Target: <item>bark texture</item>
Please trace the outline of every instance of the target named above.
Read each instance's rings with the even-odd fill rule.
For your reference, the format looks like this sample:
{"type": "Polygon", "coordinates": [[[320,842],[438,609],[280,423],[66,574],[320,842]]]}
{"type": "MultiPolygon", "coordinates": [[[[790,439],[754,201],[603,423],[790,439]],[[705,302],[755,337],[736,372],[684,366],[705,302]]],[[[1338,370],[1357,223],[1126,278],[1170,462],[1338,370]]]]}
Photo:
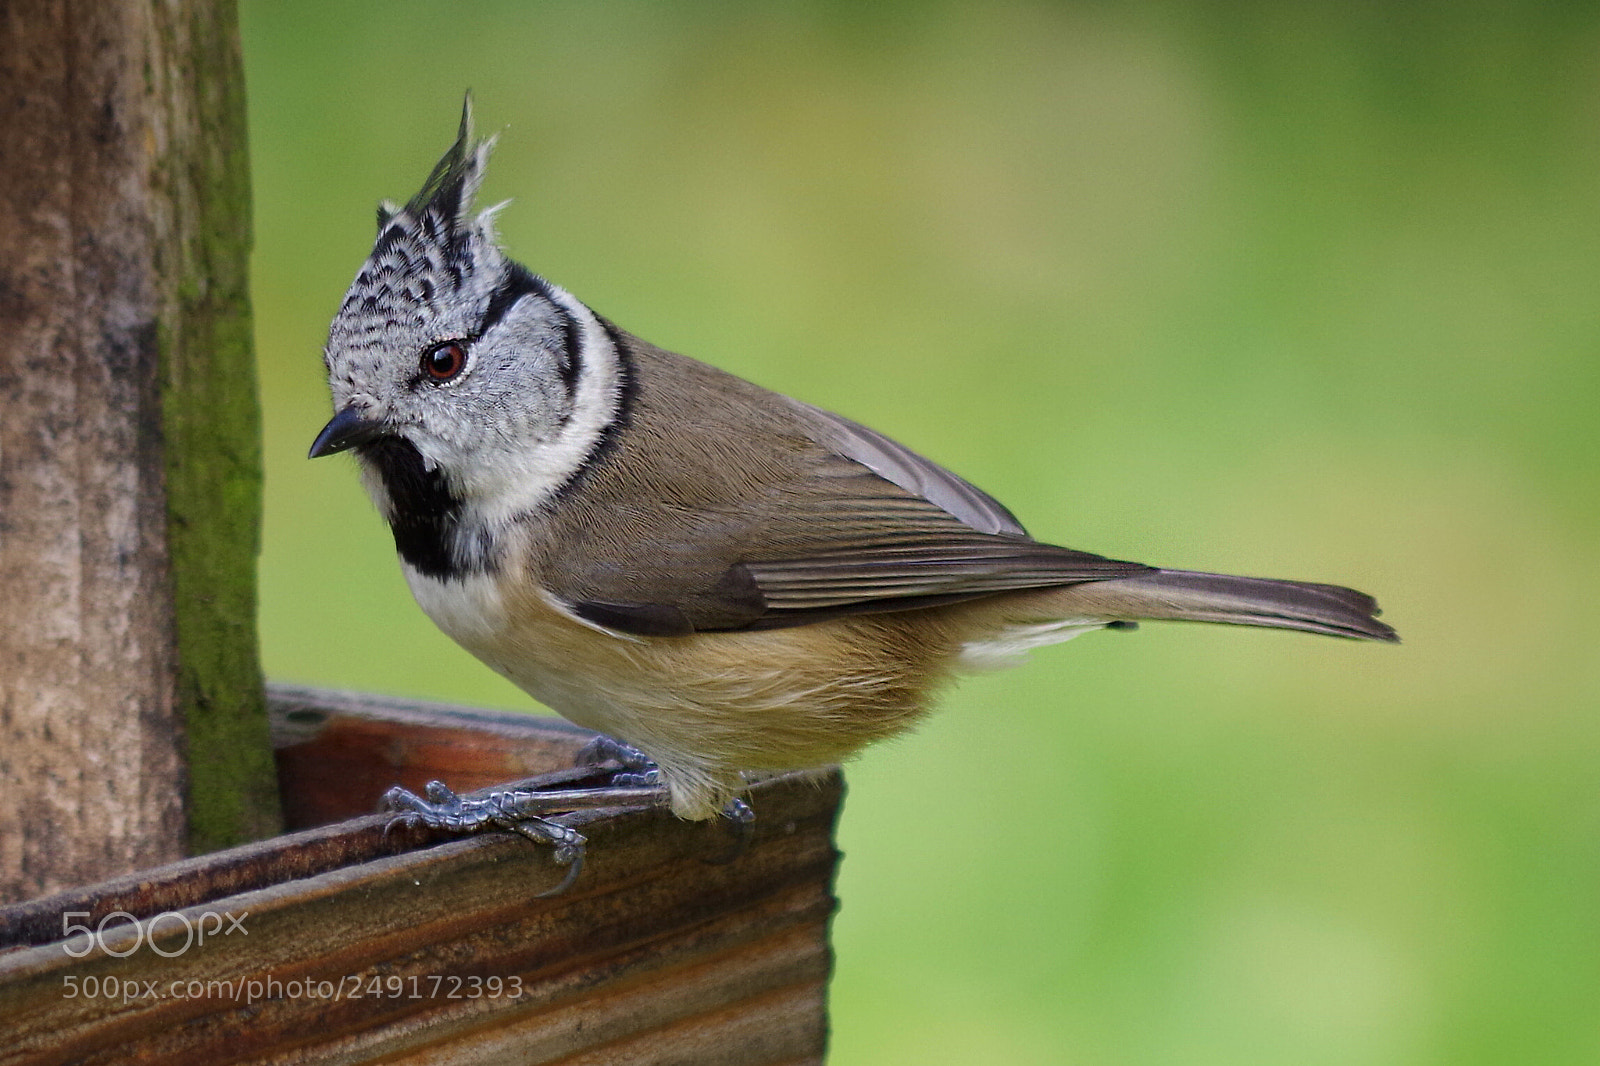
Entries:
{"type": "Polygon", "coordinates": [[[231,1],[6,0],[0,7],[0,365],[0,897],[14,899],[175,859],[191,841],[201,850],[265,834],[277,824],[255,640],[253,575],[259,514],[259,436],[245,283],[249,233],[242,85],[231,1]]]}

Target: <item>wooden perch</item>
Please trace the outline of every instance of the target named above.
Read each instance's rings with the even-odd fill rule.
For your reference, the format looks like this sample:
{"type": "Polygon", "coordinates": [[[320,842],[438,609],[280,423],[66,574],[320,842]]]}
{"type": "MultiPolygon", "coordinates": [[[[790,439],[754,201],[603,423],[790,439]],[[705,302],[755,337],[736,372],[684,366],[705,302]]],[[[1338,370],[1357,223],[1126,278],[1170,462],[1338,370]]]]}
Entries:
{"type": "MultiPolygon", "coordinates": [[[[743,851],[725,824],[683,822],[659,810],[596,811],[561,817],[590,837],[588,864],[572,890],[556,899],[536,898],[564,875],[547,850],[505,832],[458,838],[400,826],[386,832],[388,816],[369,814],[0,909],[0,1063],[362,1063],[782,1063],[821,1062],[826,1037],[825,990],[831,959],[827,938],[837,853],[831,839],[843,785],[836,772],[768,779],[750,793],[758,817],[743,851]]],[[[556,768],[533,783],[590,784],[570,759],[589,734],[548,719],[277,689],[271,699],[283,786],[301,819],[373,806],[386,786],[438,777],[461,790],[488,783],[497,772],[556,768]]]]}

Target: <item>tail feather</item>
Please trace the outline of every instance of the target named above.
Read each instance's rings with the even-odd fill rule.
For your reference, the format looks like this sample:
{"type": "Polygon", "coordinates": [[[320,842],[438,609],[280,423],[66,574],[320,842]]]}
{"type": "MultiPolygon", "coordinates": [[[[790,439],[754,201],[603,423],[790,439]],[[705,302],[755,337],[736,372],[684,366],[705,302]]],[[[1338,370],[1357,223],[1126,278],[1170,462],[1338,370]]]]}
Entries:
{"type": "Polygon", "coordinates": [[[1397,631],[1374,617],[1380,612],[1373,597],[1342,586],[1296,581],[1235,576],[1175,570],[1155,570],[1120,578],[1081,583],[1062,590],[1070,599],[1072,612],[1121,621],[1152,620],[1200,621],[1291,629],[1349,638],[1399,642],[1397,631]]]}

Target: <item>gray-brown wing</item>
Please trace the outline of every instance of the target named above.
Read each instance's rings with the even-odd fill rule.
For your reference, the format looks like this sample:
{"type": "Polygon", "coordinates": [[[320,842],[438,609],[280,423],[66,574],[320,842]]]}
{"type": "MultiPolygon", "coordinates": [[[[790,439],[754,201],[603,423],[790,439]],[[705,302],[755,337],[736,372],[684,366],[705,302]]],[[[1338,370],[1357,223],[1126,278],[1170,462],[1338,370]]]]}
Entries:
{"type": "Polygon", "coordinates": [[[802,414],[818,443],[861,464],[888,481],[934,505],[980,532],[1026,536],[1026,531],[1007,507],[964,479],[879,432],[821,408],[788,398],[802,414]]]}
{"type": "Polygon", "coordinates": [[[945,602],[1010,590],[1108,578],[1143,571],[1147,567],[1037,542],[1021,534],[982,532],[954,519],[945,511],[872,478],[884,491],[878,494],[832,498],[812,516],[827,524],[829,538],[784,552],[752,552],[739,563],[762,594],[767,614],[904,609],[934,599],[945,602]]]}
{"type": "Polygon", "coordinates": [[[617,436],[606,462],[588,470],[582,491],[568,492],[564,507],[540,519],[551,527],[535,539],[544,585],[592,622],[629,632],[663,634],[797,625],[843,614],[904,610],[1018,589],[1108,578],[1146,571],[1148,567],[1034,542],[1007,509],[970,483],[871,429],[627,337],[638,376],[628,433],[617,436]],[[767,442],[759,450],[738,445],[747,439],[767,442]]]}
{"type": "Polygon", "coordinates": [[[1021,534],[985,533],[851,461],[835,458],[804,484],[752,501],[743,509],[706,508],[689,511],[634,504],[611,512],[610,520],[640,531],[633,543],[649,543],[648,552],[611,562],[602,584],[568,600],[579,614],[601,625],[639,634],[666,635],[693,631],[785,627],[848,614],[895,611],[958,601],[1011,590],[1117,577],[1147,571],[1149,567],[1037,542],[1021,534]]]}
{"type": "Polygon", "coordinates": [[[1033,541],[1008,508],[968,481],[876,431],[835,414],[792,399],[815,441],[849,463],[866,467],[870,474],[851,467],[853,493],[835,492],[814,514],[834,531],[837,543],[792,555],[750,558],[742,564],[763,595],[767,609],[758,626],[798,624],[824,614],[906,609],[1018,589],[1100,579],[1144,571],[1147,567],[1033,541]]]}

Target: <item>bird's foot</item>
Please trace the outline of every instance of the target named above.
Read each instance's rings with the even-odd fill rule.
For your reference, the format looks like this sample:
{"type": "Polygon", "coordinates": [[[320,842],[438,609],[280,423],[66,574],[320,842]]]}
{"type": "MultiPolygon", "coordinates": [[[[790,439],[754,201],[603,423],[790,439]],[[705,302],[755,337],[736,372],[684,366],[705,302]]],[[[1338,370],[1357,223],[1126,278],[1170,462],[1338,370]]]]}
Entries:
{"type": "Polygon", "coordinates": [[[424,797],[396,785],[383,796],[382,808],[396,813],[389,825],[415,825],[464,834],[492,827],[515,832],[539,844],[553,846],[555,860],[569,869],[561,883],[539,897],[562,895],[576,880],[582,870],[587,840],[582,834],[547,817],[554,814],[605,807],[667,806],[670,801],[665,789],[655,786],[542,791],[527,789],[494,790],[480,796],[461,796],[436,779],[426,784],[424,797]]]}
{"type": "Polygon", "coordinates": [[[596,735],[577,755],[577,764],[581,766],[596,766],[608,762],[615,762],[622,768],[614,772],[610,782],[614,785],[626,787],[648,785],[660,785],[661,773],[657,764],[641,750],[633,746],[605,735],[596,735]]]}
{"type": "Polygon", "coordinates": [[[706,861],[719,865],[730,863],[741,856],[748,849],[756,815],[750,805],[738,797],[731,798],[721,811],[720,818],[729,825],[733,835],[733,842],[724,855],[706,861]]]}
{"type": "MultiPolygon", "coordinates": [[[[610,736],[598,734],[577,753],[576,761],[579,766],[596,766],[608,762],[616,762],[622,768],[612,773],[611,785],[624,787],[657,786],[662,782],[661,772],[656,762],[640,749],[610,736]]],[[[729,800],[720,815],[729,822],[741,839],[741,850],[755,816],[753,809],[741,799],[735,797],[729,800]]]]}
{"type": "MultiPolygon", "coordinates": [[[[383,796],[382,809],[395,813],[388,825],[423,825],[433,829],[464,834],[497,827],[553,848],[556,862],[569,868],[561,883],[540,897],[560,895],[570,888],[582,871],[587,840],[581,833],[552,819],[552,815],[608,807],[671,807],[671,793],[663,786],[660,768],[640,749],[603,735],[586,744],[577,757],[578,765],[595,766],[611,761],[619,765],[605,787],[573,789],[504,789],[468,796],[459,795],[438,780],[428,782],[421,796],[397,785],[383,796]]],[[[755,812],[740,798],[731,798],[722,811],[722,817],[731,823],[739,840],[728,862],[746,848],[755,812]]]]}

